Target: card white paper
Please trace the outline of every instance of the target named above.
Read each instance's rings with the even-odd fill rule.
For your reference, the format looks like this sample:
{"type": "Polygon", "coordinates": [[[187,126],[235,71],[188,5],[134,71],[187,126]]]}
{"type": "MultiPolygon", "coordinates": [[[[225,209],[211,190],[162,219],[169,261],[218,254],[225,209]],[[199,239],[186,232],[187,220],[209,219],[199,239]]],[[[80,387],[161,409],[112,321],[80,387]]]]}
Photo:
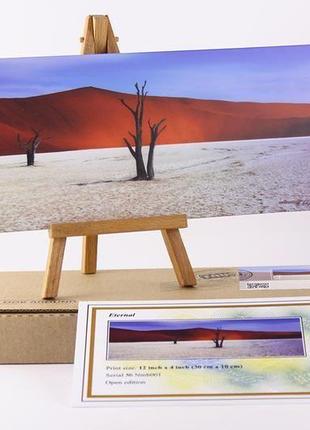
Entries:
{"type": "Polygon", "coordinates": [[[292,300],[285,299],[252,301],[246,300],[213,301],[101,302],[82,302],[79,309],[75,365],[74,404],[78,406],[97,406],[116,403],[181,402],[221,399],[284,398],[308,398],[310,393],[310,361],[308,355],[310,344],[310,297],[292,300]]]}

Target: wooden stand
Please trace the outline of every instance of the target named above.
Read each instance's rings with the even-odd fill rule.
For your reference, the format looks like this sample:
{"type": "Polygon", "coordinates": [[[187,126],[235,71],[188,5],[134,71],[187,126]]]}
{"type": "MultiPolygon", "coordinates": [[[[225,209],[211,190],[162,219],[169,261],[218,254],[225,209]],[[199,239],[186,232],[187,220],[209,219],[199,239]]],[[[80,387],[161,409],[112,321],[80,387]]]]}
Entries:
{"type": "Polygon", "coordinates": [[[49,299],[57,297],[58,292],[66,241],[67,237],[78,236],[83,236],[82,273],[87,274],[92,274],[96,273],[97,267],[97,256],[98,234],[104,234],[145,231],[161,230],[179,285],[183,287],[196,285],[196,279],[188,257],[180,234],[179,229],[187,227],[187,219],[185,215],[174,215],[172,216],[166,216],[126,219],[56,224],[52,224],[49,228],[50,244],[47,265],[43,285],[42,298],[49,299]]]}
{"type": "MultiPolygon", "coordinates": [[[[97,255],[98,235],[103,234],[157,230],[161,230],[176,276],[180,286],[196,286],[196,280],[178,228],[187,227],[187,220],[185,215],[176,215],[171,216],[153,217],[133,219],[110,220],[89,222],[82,222],[59,224],[52,224],[49,228],[50,244],[47,265],[43,283],[42,298],[51,299],[57,297],[66,242],[66,238],[72,236],[83,236],[82,274],[95,274],[97,267],[97,255]]],[[[82,54],[118,53],[119,49],[117,44],[118,40],[115,36],[108,16],[100,15],[87,16],[85,22],[84,35],[80,40],[82,44],[81,50],[82,54]]]]}
{"type": "Polygon", "coordinates": [[[108,16],[104,15],[91,15],[86,17],[83,37],[80,38],[81,46],[81,54],[93,54],[114,53],[118,53],[119,49],[117,43],[119,39],[115,36],[108,16]]]}

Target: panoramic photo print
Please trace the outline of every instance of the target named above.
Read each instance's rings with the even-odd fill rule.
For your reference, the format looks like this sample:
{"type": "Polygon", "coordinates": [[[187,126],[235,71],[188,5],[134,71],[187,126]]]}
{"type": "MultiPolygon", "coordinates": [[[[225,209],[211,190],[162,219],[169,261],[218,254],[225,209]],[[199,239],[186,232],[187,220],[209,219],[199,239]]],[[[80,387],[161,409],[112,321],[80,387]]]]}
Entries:
{"type": "Polygon", "coordinates": [[[0,231],[11,231],[41,229],[53,222],[75,221],[184,213],[193,218],[310,210],[310,173],[309,166],[310,137],[310,45],[300,46],[209,50],[10,59],[0,59],[0,231]]]}
{"type": "Polygon", "coordinates": [[[228,359],[282,357],[292,357],[305,356],[301,319],[297,317],[289,318],[260,318],[209,320],[163,320],[131,321],[125,322],[111,321],[109,325],[109,335],[108,360],[176,360],[207,359],[228,359]]]}

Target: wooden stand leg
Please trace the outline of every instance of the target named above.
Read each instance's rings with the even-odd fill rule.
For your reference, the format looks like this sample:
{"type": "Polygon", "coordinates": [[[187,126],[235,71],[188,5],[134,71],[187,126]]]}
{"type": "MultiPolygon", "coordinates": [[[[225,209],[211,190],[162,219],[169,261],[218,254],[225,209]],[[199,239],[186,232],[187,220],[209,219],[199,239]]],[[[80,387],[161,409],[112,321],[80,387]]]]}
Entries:
{"type": "Polygon", "coordinates": [[[98,236],[96,235],[94,236],[84,236],[83,239],[82,262],[82,273],[87,274],[95,274],[97,269],[97,256],[98,236]]]}
{"type": "Polygon", "coordinates": [[[179,229],[168,229],[166,230],[161,230],[175,273],[180,286],[193,286],[197,284],[196,279],[180,234],[179,229]]]}
{"type": "Polygon", "coordinates": [[[43,285],[42,298],[47,299],[51,299],[56,297],[58,293],[60,279],[63,260],[64,252],[65,250],[66,238],[50,238],[49,246],[49,250],[46,270],[43,285]]]}

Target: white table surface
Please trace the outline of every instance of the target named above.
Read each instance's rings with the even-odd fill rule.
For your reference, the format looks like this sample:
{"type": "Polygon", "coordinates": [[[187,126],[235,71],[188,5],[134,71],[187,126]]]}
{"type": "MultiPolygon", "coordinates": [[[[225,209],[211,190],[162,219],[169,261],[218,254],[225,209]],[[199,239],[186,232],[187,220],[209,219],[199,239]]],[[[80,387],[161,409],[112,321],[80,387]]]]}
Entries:
{"type": "Polygon", "coordinates": [[[107,429],[176,429],[180,430],[184,429],[207,428],[228,430],[233,429],[249,429],[254,430],[271,429],[292,430],[290,429],[309,430],[310,410],[310,403],[272,401],[256,404],[239,401],[234,403],[210,404],[201,405],[156,407],[148,406],[135,407],[83,408],[71,408],[71,389],[73,365],[26,365],[22,366],[0,366],[1,392],[0,396],[1,428],[11,430],[23,428],[32,430],[41,429],[47,430],[54,429],[96,430],[107,429]]]}

